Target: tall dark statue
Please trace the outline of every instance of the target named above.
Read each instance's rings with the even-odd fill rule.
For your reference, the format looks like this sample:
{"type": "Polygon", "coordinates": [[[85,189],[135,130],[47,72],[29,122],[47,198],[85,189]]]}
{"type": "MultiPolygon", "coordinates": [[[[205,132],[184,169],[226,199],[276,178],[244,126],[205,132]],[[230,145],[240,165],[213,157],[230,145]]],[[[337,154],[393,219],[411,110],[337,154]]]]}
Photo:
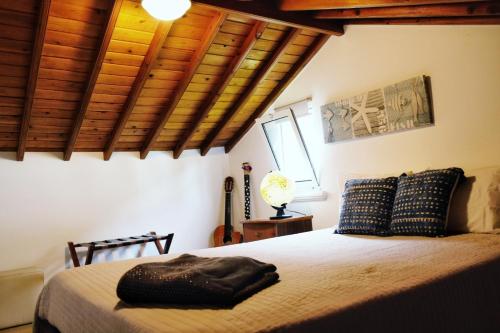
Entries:
{"type": "Polygon", "coordinates": [[[251,214],[250,195],[250,173],[252,169],[251,165],[247,162],[242,163],[242,168],[244,171],[244,188],[245,201],[244,203],[245,207],[244,213],[245,211],[245,219],[248,220],[251,218],[251,214]]]}

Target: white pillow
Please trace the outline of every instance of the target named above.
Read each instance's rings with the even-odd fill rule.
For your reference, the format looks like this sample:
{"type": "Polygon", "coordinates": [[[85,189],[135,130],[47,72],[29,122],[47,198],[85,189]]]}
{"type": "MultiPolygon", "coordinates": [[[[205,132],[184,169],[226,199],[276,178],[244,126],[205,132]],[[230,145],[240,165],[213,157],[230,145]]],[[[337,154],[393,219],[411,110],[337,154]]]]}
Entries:
{"type": "Polygon", "coordinates": [[[500,231],[500,167],[489,167],[485,168],[477,169],[466,172],[466,181],[458,186],[452,198],[449,215],[447,230],[453,232],[462,232],[487,233],[500,231]]]}

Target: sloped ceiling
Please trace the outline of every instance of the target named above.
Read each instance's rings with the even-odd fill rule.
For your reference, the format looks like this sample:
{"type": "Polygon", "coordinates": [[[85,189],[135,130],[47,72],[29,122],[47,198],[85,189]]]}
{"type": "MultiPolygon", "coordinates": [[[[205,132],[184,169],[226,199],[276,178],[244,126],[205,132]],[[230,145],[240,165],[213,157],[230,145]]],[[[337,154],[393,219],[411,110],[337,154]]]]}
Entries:
{"type": "Polygon", "coordinates": [[[185,149],[197,148],[203,156],[213,147],[223,146],[229,152],[259,117],[274,101],[316,53],[331,35],[342,35],[344,24],[396,23],[383,12],[388,10],[401,22],[411,15],[414,24],[417,15],[429,15],[431,9],[457,19],[473,18],[491,22],[498,19],[498,8],[490,1],[460,3],[451,9],[449,1],[435,1],[440,7],[423,9],[390,7],[382,0],[353,1],[339,8],[340,1],[269,1],[205,0],[195,1],[191,9],[181,18],[173,22],[160,22],[145,12],[138,1],[126,0],[18,0],[0,1],[0,150],[17,152],[17,160],[23,160],[26,151],[63,151],[63,158],[68,161],[74,151],[102,151],[106,160],[111,158],[113,151],[139,151],[142,159],[152,150],[172,151],[177,159],[185,149]],[[355,9],[362,3],[375,7],[355,9]]]}

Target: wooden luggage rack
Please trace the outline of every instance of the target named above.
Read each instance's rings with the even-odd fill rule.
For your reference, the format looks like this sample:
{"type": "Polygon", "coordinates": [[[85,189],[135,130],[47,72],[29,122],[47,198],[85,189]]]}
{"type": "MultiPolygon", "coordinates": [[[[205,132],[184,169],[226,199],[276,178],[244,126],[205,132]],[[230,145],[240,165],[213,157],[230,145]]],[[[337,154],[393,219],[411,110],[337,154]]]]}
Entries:
{"type": "Polygon", "coordinates": [[[85,262],[85,266],[91,264],[92,262],[94,252],[100,250],[116,248],[145,243],[154,242],[160,255],[168,253],[173,239],[174,234],[172,233],[165,235],[158,235],[153,231],[148,234],[137,236],[113,239],[74,244],[73,242],[68,242],[69,251],[75,268],[80,266],[80,262],[77,255],[76,248],[81,247],[87,247],[87,254],[85,262]],[[165,244],[163,247],[160,240],[165,240],[165,244]]]}

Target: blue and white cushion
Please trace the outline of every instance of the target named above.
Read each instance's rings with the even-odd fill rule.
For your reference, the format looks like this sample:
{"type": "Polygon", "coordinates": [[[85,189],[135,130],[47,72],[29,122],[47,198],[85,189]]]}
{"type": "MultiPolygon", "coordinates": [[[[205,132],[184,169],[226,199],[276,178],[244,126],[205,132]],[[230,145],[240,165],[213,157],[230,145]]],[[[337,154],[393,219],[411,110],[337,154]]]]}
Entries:
{"type": "Polygon", "coordinates": [[[458,184],[464,177],[464,173],[462,169],[456,168],[448,168],[450,169],[430,170],[411,175],[402,174],[398,179],[398,186],[393,209],[390,230],[392,234],[397,235],[445,236],[446,232],[446,228],[449,206],[453,192],[458,184]]]}
{"type": "Polygon", "coordinates": [[[358,179],[348,180],[345,185],[345,189],[343,195],[343,203],[340,217],[340,221],[336,233],[345,234],[359,234],[382,235],[388,235],[390,225],[392,208],[397,188],[397,184],[398,178],[394,177],[377,179],[358,179]]]}

